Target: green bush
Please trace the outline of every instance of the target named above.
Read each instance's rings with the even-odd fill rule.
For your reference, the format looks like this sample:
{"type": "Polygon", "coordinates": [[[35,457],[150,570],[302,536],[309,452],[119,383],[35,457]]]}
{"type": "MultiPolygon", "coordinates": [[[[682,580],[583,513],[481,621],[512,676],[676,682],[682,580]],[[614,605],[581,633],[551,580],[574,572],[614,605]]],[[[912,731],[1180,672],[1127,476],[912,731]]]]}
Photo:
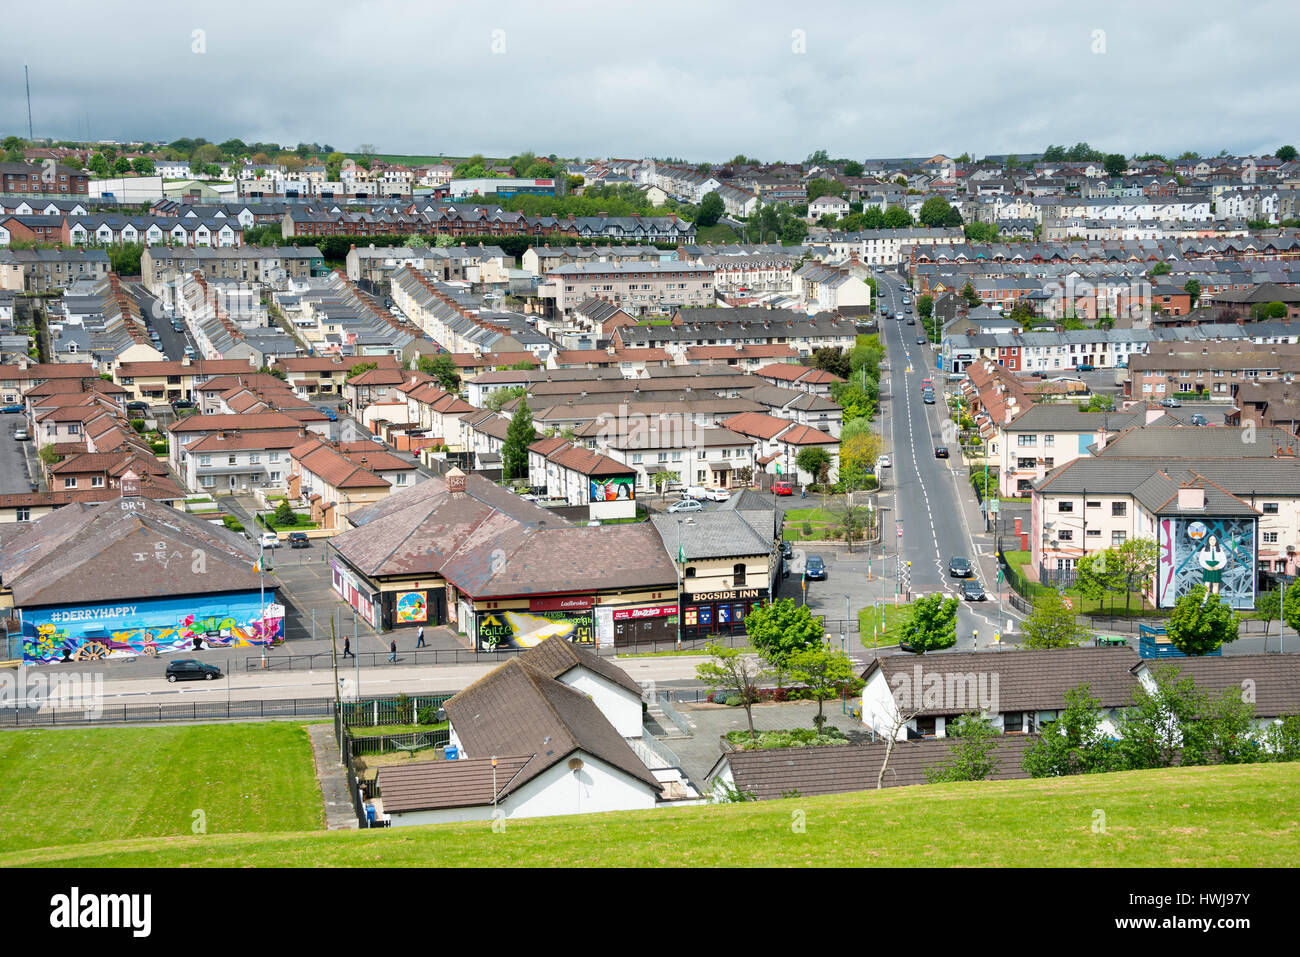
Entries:
{"type": "Polygon", "coordinates": [[[743,704],[743,698],[738,695],[732,695],[727,698],[725,702],[726,706],[731,707],[737,707],[743,704]]]}
{"type": "Polygon", "coordinates": [[[800,728],[759,732],[753,740],[747,730],[727,732],[727,740],[743,750],[840,745],[848,744],[846,736],[840,731],[832,727],[825,727],[821,733],[809,728],[800,728]]]}
{"type": "Polygon", "coordinates": [[[812,527],[811,522],[804,520],[801,525],[801,530],[804,536],[810,536],[812,533],[812,527]]]}
{"type": "Polygon", "coordinates": [[[141,419],[131,419],[130,422],[131,427],[138,433],[142,434],[145,430],[145,422],[141,419]]]}
{"type": "Polygon", "coordinates": [[[223,516],[222,520],[225,527],[234,532],[244,532],[244,526],[235,517],[226,515],[228,516],[223,516]]]}

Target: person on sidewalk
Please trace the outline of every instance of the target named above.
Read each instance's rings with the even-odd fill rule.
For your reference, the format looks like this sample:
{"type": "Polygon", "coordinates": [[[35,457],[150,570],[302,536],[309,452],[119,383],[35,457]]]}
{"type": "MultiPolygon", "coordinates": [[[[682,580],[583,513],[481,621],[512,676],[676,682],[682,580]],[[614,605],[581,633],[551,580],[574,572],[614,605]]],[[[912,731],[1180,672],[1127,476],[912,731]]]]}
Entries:
{"type": "Polygon", "coordinates": [[[396,663],[397,651],[397,645],[394,638],[390,643],[390,650],[391,654],[387,660],[392,663],[396,663]]]}
{"type": "Polygon", "coordinates": [[[350,646],[350,638],[345,635],[342,658],[353,657],[357,657],[352,652],[350,646]]]}
{"type": "Polygon", "coordinates": [[[423,626],[421,624],[417,629],[417,641],[416,648],[425,647],[426,644],[425,639],[425,634],[423,626]]]}

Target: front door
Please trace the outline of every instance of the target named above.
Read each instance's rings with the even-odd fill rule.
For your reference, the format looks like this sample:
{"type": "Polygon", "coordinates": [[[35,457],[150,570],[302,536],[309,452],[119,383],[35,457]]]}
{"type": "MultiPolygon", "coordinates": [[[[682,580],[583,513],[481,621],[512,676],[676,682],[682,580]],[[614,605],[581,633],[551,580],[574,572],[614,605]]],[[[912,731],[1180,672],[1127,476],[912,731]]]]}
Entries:
{"type": "Polygon", "coordinates": [[[236,490],[236,476],[232,474],[229,478],[229,488],[232,493],[236,490]]]}

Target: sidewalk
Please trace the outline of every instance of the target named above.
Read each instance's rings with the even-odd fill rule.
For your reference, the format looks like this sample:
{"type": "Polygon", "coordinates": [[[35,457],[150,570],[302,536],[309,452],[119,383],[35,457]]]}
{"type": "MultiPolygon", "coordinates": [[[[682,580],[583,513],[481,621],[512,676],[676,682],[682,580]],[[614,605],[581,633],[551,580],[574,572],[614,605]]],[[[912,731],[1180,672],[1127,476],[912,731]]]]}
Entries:
{"type": "Polygon", "coordinates": [[[328,830],[358,829],[358,823],[349,791],[346,771],[341,763],[341,755],[334,734],[334,724],[308,724],[307,729],[311,741],[316,774],[321,790],[325,813],[325,823],[328,830]]]}

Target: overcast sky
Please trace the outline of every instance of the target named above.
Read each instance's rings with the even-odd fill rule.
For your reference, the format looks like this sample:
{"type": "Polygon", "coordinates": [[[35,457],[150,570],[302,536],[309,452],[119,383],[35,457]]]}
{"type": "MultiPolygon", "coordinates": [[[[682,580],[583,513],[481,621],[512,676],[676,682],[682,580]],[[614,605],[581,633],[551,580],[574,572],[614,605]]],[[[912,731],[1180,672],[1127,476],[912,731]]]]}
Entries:
{"type": "Polygon", "coordinates": [[[183,136],[287,143],[316,142],[351,152],[366,142],[382,153],[509,155],[527,149],[566,156],[681,156],[693,161],[728,159],[737,153],[793,162],[822,147],[834,158],[1027,152],[1083,140],[1106,152],[1267,152],[1299,140],[1300,78],[1292,68],[1300,5],[1291,2],[1143,4],[943,3],[610,2],[376,3],[139,0],[78,3],[44,0],[26,16],[9,16],[0,39],[0,133],[27,135],[22,65],[30,63],[34,134],[62,139],[171,140],[183,136]]]}

